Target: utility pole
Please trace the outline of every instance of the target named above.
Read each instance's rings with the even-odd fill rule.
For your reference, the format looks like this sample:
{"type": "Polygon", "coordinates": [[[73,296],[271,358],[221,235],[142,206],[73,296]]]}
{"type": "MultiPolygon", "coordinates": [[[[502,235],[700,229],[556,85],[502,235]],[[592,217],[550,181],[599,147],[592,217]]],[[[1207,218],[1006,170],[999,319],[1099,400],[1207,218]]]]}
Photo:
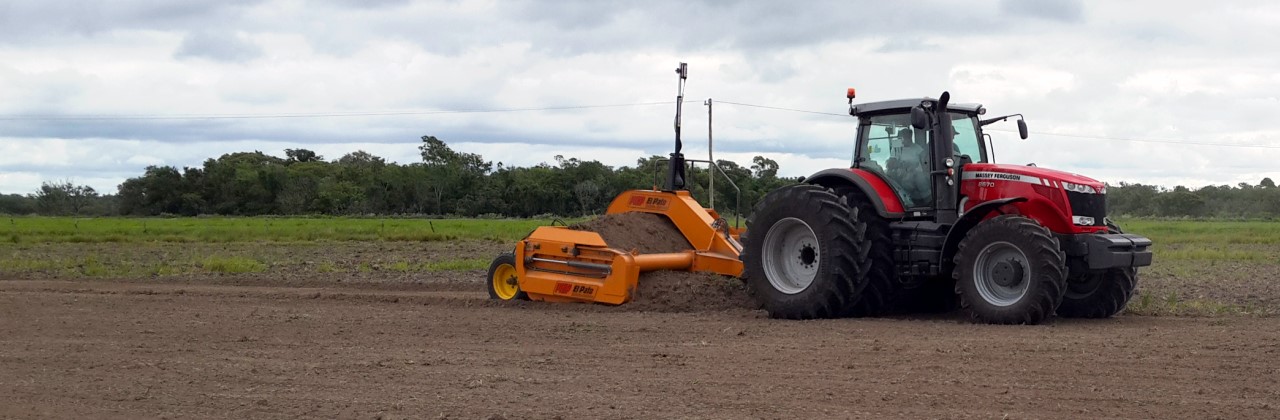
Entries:
{"type": "Polygon", "coordinates": [[[708,167],[709,179],[708,193],[709,199],[709,207],[714,208],[714,199],[715,195],[714,190],[714,185],[715,171],[711,170],[711,166],[715,165],[715,161],[713,155],[712,117],[713,100],[709,98],[705,101],[708,111],[708,160],[711,162],[708,167]]]}

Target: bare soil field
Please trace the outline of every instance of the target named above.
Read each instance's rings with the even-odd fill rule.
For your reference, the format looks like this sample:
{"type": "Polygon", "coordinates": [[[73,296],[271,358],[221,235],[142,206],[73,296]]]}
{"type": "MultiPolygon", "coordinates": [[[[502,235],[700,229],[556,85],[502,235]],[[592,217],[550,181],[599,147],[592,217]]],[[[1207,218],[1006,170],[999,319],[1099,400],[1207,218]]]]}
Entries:
{"type": "Polygon", "coordinates": [[[1049,326],[1017,327],[974,325],[947,319],[852,319],[806,322],[773,321],[746,309],[661,313],[583,305],[524,304],[507,307],[484,299],[480,291],[409,291],[208,285],[161,285],[33,280],[0,283],[0,417],[198,417],[511,418],[548,417],[887,418],[1083,418],[1274,418],[1280,409],[1280,319],[1239,317],[1222,319],[1124,316],[1106,321],[1057,321],[1049,326]]]}
{"type": "Polygon", "coordinates": [[[184,244],[170,245],[57,244],[4,249],[9,260],[64,259],[70,264],[0,272],[0,417],[107,418],[243,417],[404,418],[1280,418],[1280,319],[1273,316],[1278,296],[1274,264],[1232,263],[1215,267],[1217,287],[1193,267],[1157,266],[1143,273],[1141,287],[1163,302],[1167,293],[1256,309],[1195,316],[1125,316],[1099,321],[1057,319],[1046,325],[1025,327],[972,325],[953,315],[792,322],[767,319],[748,302],[737,280],[707,275],[649,274],[633,304],[616,307],[580,304],[500,303],[486,299],[482,269],[435,269],[427,262],[485,260],[511,246],[497,241],[445,243],[184,244]],[[212,272],[201,266],[209,255],[253,259],[263,265],[251,272],[212,272]],[[174,270],[137,275],[127,265],[164,264],[174,270]],[[87,270],[84,255],[94,255],[94,270],[87,270]]]}

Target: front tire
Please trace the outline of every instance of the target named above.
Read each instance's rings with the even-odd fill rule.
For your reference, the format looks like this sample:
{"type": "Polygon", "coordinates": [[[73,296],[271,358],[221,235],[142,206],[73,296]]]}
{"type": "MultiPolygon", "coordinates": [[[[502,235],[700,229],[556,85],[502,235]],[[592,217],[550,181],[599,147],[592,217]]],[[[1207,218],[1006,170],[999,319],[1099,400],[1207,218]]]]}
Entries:
{"type": "Polygon", "coordinates": [[[846,313],[857,301],[867,284],[868,256],[870,244],[866,238],[866,224],[860,221],[858,207],[850,207],[845,199],[820,186],[801,184],[777,189],[764,197],[747,222],[748,227],[742,258],[747,285],[761,306],[774,318],[797,319],[831,318],[846,313]]]}
{"type": "MultiPolygon", "coordinates": [[[[1108,318],[1122,311],[1132,297],[1137,286],[1137,269],[1132,267],[1121,267],[1098,271],[1089,271],[1083,276],[1070,276],[1063,301],[1057,311],[1059,316],[1074,318],[1108,318]]],[[[1123,233],[1122,229],[1110,219],[1103,219],[1110,233],[1123,233]]]]}
{"type": "Polygon", "coordinates": [[[961,298],[961,306],[974,321],[996,324],[1037,324],[1052,316],[1062,301],[1065,288],[1065,256],[1059,249],[1058,241],[1051,235],[1050,231],[1029,218],[1013,215],[1004,215],[983,222],[969,231],[959,245],[954,260],[956,267],[952,275],[956,280],[956,290],[961,298]]]}
{"type": "Polygon", "coordinates": [[[1071,318],[1108,318],[1122,312],[1132,296],[1137,284],[1136,269],[1130,268],[1111,268],[1111,269],[1089,272],[1080,278],[1069,281],[1063,300],[1056,313],[1060,316],[1071,318]]]}

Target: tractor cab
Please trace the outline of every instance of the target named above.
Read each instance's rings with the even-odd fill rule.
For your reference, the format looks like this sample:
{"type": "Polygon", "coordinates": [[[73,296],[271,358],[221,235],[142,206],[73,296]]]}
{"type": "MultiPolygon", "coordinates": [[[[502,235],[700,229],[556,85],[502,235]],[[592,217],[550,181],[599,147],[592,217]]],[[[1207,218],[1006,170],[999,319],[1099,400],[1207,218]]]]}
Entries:
{"type": "MultiPolygon", "coordinates": [[[[924,104],[936,104],[937,100],[920,99],[887,101],[863,104],[851,108],[851,113],[859,119],[857,142],[852,167],[874,172],[888,184],[908,214],[917,215],[931,214],[935,208],[934,174],[943,175],[949,169],[958,170],[968,163],[988,163],[990,158],[981,132],[979,116],[986,112],[980,105],[960,104],[949,106],[941,127],[950,130],[951,138],[946,140],[934,130],[913,125],[912,110],[924,104]],[[941,155],[935,155],[935,142],[940,146],[941,155]],[[950,147],[945,146],[944,142],[950,142],[950,147]]],[[[953,188],[955,179],[946,187],[953,188]]]]}

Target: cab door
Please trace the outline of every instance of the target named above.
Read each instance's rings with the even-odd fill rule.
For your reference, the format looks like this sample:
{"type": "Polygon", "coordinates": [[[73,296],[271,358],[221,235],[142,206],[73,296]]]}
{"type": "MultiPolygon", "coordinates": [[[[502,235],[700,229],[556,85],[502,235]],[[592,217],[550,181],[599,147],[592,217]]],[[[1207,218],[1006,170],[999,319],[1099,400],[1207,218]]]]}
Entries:
{"type": "Polygon", "coordinates": [[[891,186],[906,209],[931,208],[933,201],[933,194],[930,176],[931,164],[927,131],[914,129],[910,124],[910,114],[889,114],[861,118],[858,147],[854,166],[877,173],[891,186]]]}

